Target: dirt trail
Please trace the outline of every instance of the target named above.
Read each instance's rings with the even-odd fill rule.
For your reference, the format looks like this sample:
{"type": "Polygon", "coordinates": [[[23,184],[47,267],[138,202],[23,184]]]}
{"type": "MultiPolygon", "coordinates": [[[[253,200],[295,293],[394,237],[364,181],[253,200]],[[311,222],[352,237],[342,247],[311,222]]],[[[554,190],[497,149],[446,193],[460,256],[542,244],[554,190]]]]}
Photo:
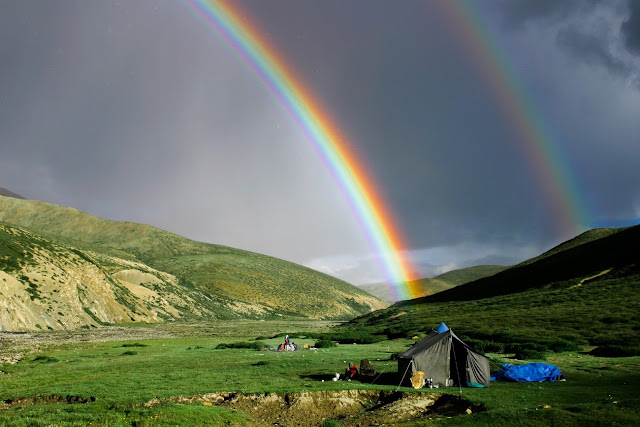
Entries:
{"type": "Polygon", "coordinates": [[[569,289],[571,289],[582,286],[585,282],[589,281],[601,276],[609,273],[612,269],[613,268],[609,268],[609,269],[603,271],[597,274],[583,279],[577,284],[570,287],[569,289]]]}

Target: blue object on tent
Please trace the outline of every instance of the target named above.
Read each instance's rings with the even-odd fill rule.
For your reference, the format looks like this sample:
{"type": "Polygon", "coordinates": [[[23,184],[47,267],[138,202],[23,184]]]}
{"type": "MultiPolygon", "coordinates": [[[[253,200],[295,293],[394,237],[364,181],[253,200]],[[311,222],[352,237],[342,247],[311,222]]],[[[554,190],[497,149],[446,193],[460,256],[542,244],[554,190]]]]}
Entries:
{"type": "Polygon", "coordinates": [[[436,330],[437,333],[440,333],[448,331],[449,329],[445,323],[443,321],[436,330]]]}
{"type": "Polygon", "coordinates": [[[506,363],[502,365],[499,371],[491,376],[491,381],[506,381],[529,382],[554,382],[561,378],[563,374],[556,366],[542,363],[531,363],[520,365],[513,365],[506,363]]]}

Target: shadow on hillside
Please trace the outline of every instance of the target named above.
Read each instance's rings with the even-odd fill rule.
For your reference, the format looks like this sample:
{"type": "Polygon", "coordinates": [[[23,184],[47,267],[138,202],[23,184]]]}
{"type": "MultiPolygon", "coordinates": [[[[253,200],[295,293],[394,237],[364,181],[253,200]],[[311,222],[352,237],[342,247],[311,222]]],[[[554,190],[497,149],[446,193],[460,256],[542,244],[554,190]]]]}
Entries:
{"type": "MultiPolygon", "coordinates": [[[[397,372],[388,372],[386,373],[377,373],[376,375],[369,377],[361,377],[353,381],[364,383],[380,385],[398,385],[399,381],[399,377],[397,372]]],[[[301,375],[300,378],[304,379],[308,379],[314,381],[332,381],[335,376],[335,372],[334,374],[310,375],[301,375]]],[[[341,373],[339,381],[344,381],[342,373],[341,373]]]]}

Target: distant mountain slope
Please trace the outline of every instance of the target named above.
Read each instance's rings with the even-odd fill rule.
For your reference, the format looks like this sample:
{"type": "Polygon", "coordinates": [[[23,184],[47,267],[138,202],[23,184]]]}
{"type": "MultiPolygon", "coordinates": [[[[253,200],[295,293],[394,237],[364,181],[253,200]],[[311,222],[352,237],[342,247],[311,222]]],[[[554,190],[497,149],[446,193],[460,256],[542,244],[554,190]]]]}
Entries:
{"type": "Polygon", "coordinates": [[[554,250],[489,277],[474,281],[420,300],[412,300],[411,303],[463,300],[472,300],[500,295],[505,295],[524,291],[531,288],[541,287],[573,279],[584,279],[607,270],[612,270],[640,264],[640,252],[637,247],[640,240],[640,225],[616,230],[592,230],[558,247],[554,250]]]}
{"type": "Polygon", "coordinates": [[[389,338],[420,336],[429,332],[443,321],[468,343],[480,351],[521,354],[517,357],[540,359],[541,352],[581,351],[586,345],[599,347],[600,354],[637,355],[640,348],[640,315],[640,252],[637,247],[640,240],[640,226],[614,230],[593,230],[527,262],[482,279],[467,283],[431,296],[396,303],[388,308],[356,318],[338,328],[341,334],[383,335],[389,338]]]}
{"type": "Polygon", "coordinates": [[[508,268],[508,267],[497,265],[481,265],[449,271],[434,278],[454,286],[460,285],[486,277],[492,276],[508,268]]]}
{"type": "Polygon", "coordinates": [[[0,187],[0,196],[9,197],[20,199],[25,199],[24,197],[15,193],[14,193],[7,189],[2,187],[0,187]]]}
{"type": "Polygon", "coordinates": [[[263,318],[288,316],[318,319],[349,319],[389,305],[348,283],[302,266],[271,257],[228,247],[198,242],[146,225],[100,219],[70,208],[34,201],[0,197],[0,325],[6,329],[62,328],[128,321],[158,321],[177,318],[263,318]]]}
{"type": "Polygon", "coordinates": [[[515,266],[522,266],[527,265],[569,249],[571,249],[581,245],[587,243],[615,234],[626,229],[627,228],[597,228],[582,233],[574,238],[562,243],[538,256],[525,261],[515,266]]]}
{"type": "MultiPolygon", "coordinates": [[[[412,282],[415,289],[416,283],[422,290],[421,296],[432,295],[452,288],[465,283],[495,274],[506,269],[508,267],[495,265],[480,265],[451,271],[432,278],[425,278],[412,282]]],[[[373,295],[387,302],[392,303],[398,301],[391,288],[385,284],[372,284],[370,285],[362,285],[360,288],[373,295]]]]}

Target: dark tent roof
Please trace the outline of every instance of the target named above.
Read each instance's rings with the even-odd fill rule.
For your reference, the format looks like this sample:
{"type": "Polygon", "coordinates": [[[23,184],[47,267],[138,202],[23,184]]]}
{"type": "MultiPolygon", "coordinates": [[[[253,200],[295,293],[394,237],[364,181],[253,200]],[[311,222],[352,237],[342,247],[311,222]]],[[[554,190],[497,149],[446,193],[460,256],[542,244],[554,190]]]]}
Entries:
{"type": "Polygon", "coordinates": [[[401,354],[396,357],[401,358],[406,358],[410,359],[414,357],[414,356],[423,352],[434,345],[446,336],[445,334],[441,334],[433,331],[428,334],[426,338],[419,342],[415,344],[410,348],[401,354]]]}
{"type": "Polygon", "coordinates": [[[488,357],[480,353],[478,353],[471,347],[465,343],[448,328],[447,331],[443,333],[439,333],[435,331],[430,332],[423,340],[415,344],[403,353],[397,356],[399,358],[412,358],[416,355],[421,353],[433,346],[445,337],[452,336],[458,343],[462,345],[468,350],[488,359],[488,357]]]}

